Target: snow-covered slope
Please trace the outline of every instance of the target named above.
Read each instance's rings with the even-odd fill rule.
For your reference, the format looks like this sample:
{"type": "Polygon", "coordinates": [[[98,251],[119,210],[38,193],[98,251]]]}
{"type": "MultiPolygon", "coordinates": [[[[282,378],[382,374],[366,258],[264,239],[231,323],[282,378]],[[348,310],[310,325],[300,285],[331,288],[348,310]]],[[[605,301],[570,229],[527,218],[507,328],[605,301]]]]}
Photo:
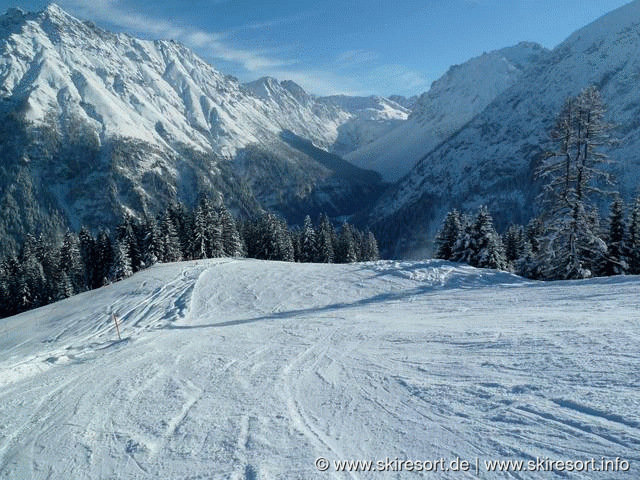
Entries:
{"type": "MultiPolygon", "coordinates": [[[[188,49],[173,41],[148,41],[109,32],[74,18],[53,3],[40,13],[24,13],[15,9],[0,17],[0,119],[4,127],[0,135],[0,153],[8,166],[0,172],[0,203],[12,216],[0,220],[0,251],[5,251],[21,233],[40,231],[47,223],[61,231],[69,227],[111,225],[125,211],[139,215],[153,213],[173,199],[192,203],[199,192],[222,196],[238,212],[255,212],[261,208],[289,207],[273,200],[314,203],[306,197],[326,198],[329,205],[338,205],[331,192],[349,195],[350,184],[325,165],[290,147],[279,136],[286,130],[329,150],[341,135],[338,128],[362,115],[343,109],[336,103],[321,103],[293,83],[265,79],[247,87],[215,70],[188,49]],[[251,184],[263,181],[272,187],[266,194],[251,189],[251,184]],[[246,177],[250,170],[256,178],[246,177]]],[[[398,115],[406,115],[406,109],[396,105],[398,115]]],[[[387,117],[376,121],[386,126],[387,117]]]]}
{"type": "Polygon", "coordinates": [[[361,147],[370,144],[380,137],[406,121],[410,111],[396,102],[379,96],[363,97],[341,96],[320,97],[319,101],[323,104],[348,111],[352,114],[351,118],[339,126],[338,135],[331,149],[337,154],[345,156],[361,147]]]}
{"type": "Polygon", "coordinates": [[[437,478],[555,478],[557,471],[487,473],[485,460],[538,460],[601,462],[602,457],[630,462],[630,472],[561,472],[564,479],[635,479],[638,475],[640,435],[637,371],[640,355],[638,277],[541,284],[510,275],[443,262],[383,262],[347,265],[291,264],[229,259],[158,265],[127,280],[0,322],[0,478],[64,478],[190,478],[233,479],[414,478],[416,472],[337,472],[331,462],[327,472],[316,470],[315,459],[379,461],[451,461],[457,458],[470,462],[471,472],[438,471],[437,478]],[[119,316],[123,341],[118,341],[109,313],[119,316]]]}
{"type": "Polygon", "coordinates": [[[533,172],[541,152],[551,147],[548,133],[567,95],[576,95],[587,86],[594,85],[599,88],[608,107],[607,119],[619,126],[612,134],[620,140],[608,152],[617,165],[614,169],[621,193],[628,200],[637,193],[640,171],[640,89],[637,84],[640,67],[640,0],[635,0],[578,31],[532,66],[520,80],[500,95],[484,110],[453,136],[425,156],[387,197],[381,198],[371,218],[399,226],[400,230],[393,233],[404,240],[400,250],[406,251],[423,246],[431,240],[447,210],[453,207],[468,209],[487,203],[501,225],[511,221],[526,221],[532,213],[538,191],[533,182],[533,172]]]}
{"type": "Polygon", "coordinates": [[[430,90],[422,95],[416,102],[408,121],[402,124],[345,157],[356,165],[378,171],[389,181],[396,181],[408,172],[416,162],[459,129],[480,112],[501,93],[518,81],[527,67],[548,52],[539,45],[531,43],[522,43],[516,46],[484,54],[463,64],[451,67],[444,76],[434,82],[430,90]]]}
{"type": "MultiPolygon", "coordinates": [[[[308,93],[298,85],[291,81],[278,82],[275,78],[266,77],[243,85],[244,87],[260,98],[276,106],[280,114],[275,121],[282,117],[287,121],[280,126],[285,130],[302,131],[291,128],[292,123],[303,125],[310,132],[326,131],[329,138],[321,142],[315,140],[316,144],[336,154],[345,155],[373,141],[380,136],[406,120],[410,111],[394,101],[378,96],[363,97],[341,96],[316,97],[308,93]]],[[[301,135],[313,139],[313,134],[301,135]]]]}

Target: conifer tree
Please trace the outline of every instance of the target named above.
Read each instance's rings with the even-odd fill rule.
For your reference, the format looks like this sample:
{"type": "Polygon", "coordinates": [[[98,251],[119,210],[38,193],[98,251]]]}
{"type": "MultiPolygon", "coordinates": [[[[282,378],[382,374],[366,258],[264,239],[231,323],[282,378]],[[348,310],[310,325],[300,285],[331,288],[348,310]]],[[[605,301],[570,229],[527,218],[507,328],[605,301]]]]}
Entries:
{"type": "Polygon", "coordinates": [[[548,153],[537,171],[537,175],[544,183],[542,199],[544,228],[544,234],[539,252],[540,264],[545,266],[544,275],[548,278],[563,279],[588,277],[592,275],[593,260],[607,250],[599,234],[595,215],[597,199],[603,192],[601,185],[611,183],[611,176],[604,167],[610,161],[599,149],[609,143],[608,131],[612,127],[604,121],[605,108],[599,93],[594,87],[588,87],[576,97],[567,99],[557,119],[555,128],[551,131],[551,137],[557,148],[552,152],[548,153]]]}
{"type": "Polygon", "coordinates": [[[632,210],[629,228],[629,241],[627,254],[629,259],[629,272],[635,275],[640,274],[640,194],[636,199],[632,210]]]}
{"type": "Polygon", "coordinates": [[[244,247],[236,222],[231,214],[223,204],[218,211],[218,216],[221,227],[222,233],[223,255],[227,257],[242,257],[244,254],[244,247]]]}
{"type": "Polygon", "coordinates": [[[163,216],[160,228],[160,234],[162,249],[162,262],[176,262],[182,260],[182,249],[176,226],[172,217],[171,213],[167,210],[163,216]]]}
{"type": "Polygon", "coordinates": [[[628,249],[626,235],[626,227],[624,215],[624,204],[620,198],[616,198],[612,204],[609,225],[609,229],[607,241],[607,252],[603,274],[608,276],[625,274],[628,270],[627,255],[628,249]]]}
{"type": "Polygon", "coordinates": [[[300,250],[300,261],[309,263],[314,262],[318,256],[316,233],[309,215],[307,215],[304,220],[303,228],[301,233],[300,250]]]}
{"type": "Polygon", "coordinates": [[[486,206],[481,206],[477,215],[473,230],[473,247],[474,251],[471,258],[472,262],[471,265],[486,268],[499,269],[503,270],[507,268],[507,264],[503,245],[500,237],[495,229],[493,219],[486,206]]]}
{"type": "Polygon", "coordinates": [[[319,263],[333,263],[335,258],[335,254],[333,246],[334,243],[332,239],[335,235],[333,227],[327,215],[325,214],[321,214],[319,220],[318,232],[316,237],[317,245],[317,256],[315,261],[319,263]]]}
{"type": "Polygon", "coordinates": [[[94,285],[101,286],[108,284],[112,269],[114,257],[113,246],[108,233],[104,229],[100,229],[96,241],[96,264],[94,281],[94,285]]]}
{"type": "Polygon", "coordinates": [[[338,240],[338,247],[336,251],[336,263],[352,263],[358,260],[357,254],[355,246],[355,241],[351,226],[346,222],[342,225],[338,240]]]}
{"type": "Polygon", "coordinates": [[[435,258],[446,260],[452,259],[455,246],[459,236],[461,235],[462,231],[461,217],[458,211],[454,209],[448,213],[445,219],[441,230],[436,237],[435,244],[436,247],[435,258]]]}
{"type": "Polygon", "coordinates": [[[371,231],[368,230],[364,233],[362,249],[363,254],[362,259],[364,261],[374,261],[379,260],[379,251],[377,241],[374,235],[371,231]]]}
{"type": "Polygon", "coordinates": [[[113,281],[117,281],[129,277],[134,273],[131,265],[131,261],[129,257],[129,248],[125,240],[117,240],[114,249],[114,256],[112,268],[110,276],[113,281]]]}
{"type": "Polygon", "coordinates": [[[66,274],[70,281],[73,289],[74,294],[87,290],[87,285],[86,270],[82,260],[82,256],[80,250],[80,243],[77,234],[69,231],[65,234],[62,246],[60,252],[61,265],[62,269],[66,274]]]}

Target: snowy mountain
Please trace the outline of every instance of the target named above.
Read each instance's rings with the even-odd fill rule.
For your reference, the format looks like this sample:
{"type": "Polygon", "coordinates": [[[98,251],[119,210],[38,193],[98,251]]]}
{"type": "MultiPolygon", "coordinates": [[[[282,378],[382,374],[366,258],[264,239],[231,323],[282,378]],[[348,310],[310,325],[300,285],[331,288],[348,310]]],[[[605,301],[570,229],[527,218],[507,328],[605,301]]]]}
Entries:
{"type": "Polygon", "coordinates": [[[347,156],[348,160],[361,167],[377,170],[387,181],[396,181],[406,174],[416,163],[437,145],[448,138],[475,116],[484,110],[488,104],[500,94],[518,81],[527,67],[548,53],[546,49],[534,43],[522,43],[516,46],[485,54],[472,59],[461,65],[452,66],[442,77],[433,83],[430,90],[417,99],[408,120],[347,156]]]}
{"type": "Polygon", "coordinates": [[[538,189],[533,180],[533,172],[541,152],[550,147],[549,132],[565,98],[570,95],[576,95],[587,86],[594,85],[599,88],[608,107],[607,120],[619,125],[612,134],[619,140],[608,152],[617,163],[614,169],[621,193],[628,200],[637,193],[640,177],[640,90],[637,85],[640,66],[640,0],[635,0],[578,31],[546,55],[540,56],[511,87],[499,95],[479,114],[452,136],[425,155],[388,195],[380,199],[370,218],[387,231],[388,243],[401,239],[395,253],[419,251],[430,243],[447,210],[453,207],[468,209],[487,203],[499,224],[525,221],[532,215],[538,189]]]}
{"type": "MultiPolygon", "coordinates": [[[[362,113],[344,110],[337,102],[320,102],[293,83],[264,79],[245,86],[215,70],[188,49],[173,41],[147,41],[109,32],[75,18],[53,4],[40,13],[27,13],[13,9],[0,18],[0,117],[5,127],[0,135],[0,151],[7,166],[0,173],[0,206],[10,214],[0,220],[0,252],[23,233],[49,227],[60,230],[81,225],[111,225],[125,211],[139,215],[154,211],[174,198],[191,204],[200,190],[222,195],[237,212],[254,212],[264,207],[282,211],[325,210],[348,215],[350,203],[357,203],[379,189],[377,184],[366,186],[338,174],[328,165],[291,146],[282,136],[284,130],[312,142],[315,147],[329,150],[341,136],[339,129],[346,123],[362,119],[362,113]]],[[[406,116],[407,110],[392,102],[396,109],[396,116],[406,116]]],[[[390,120],[383,115],[380,122],[386,125],[390,120]]]]}
{"type": "MultiPolygon", "coordinates": [[[[296,118],[298,123],[308,131],[300,135],[313,139],[313,132],[330,131],[329,139],[324,141],[314,140],[315,144],[333,153],[344,155],[374,140],[394,127],[404,122],[409,117],[409,110],[394,101],[378,96],[365,97],[341,96],[317,97],[308,93],[298,85],[291,81],[279,81],[275,79],[266,77],[243,85],[256,96],[275,105],[281,110],[279,118],[284,118],[289,122],[282,125],[283,130],[292,130],[291,123],[292,118],[296,118]]],[[[304,131],[300,126],[296,131],[304,131]]]]}
{"type": "Polygon", "coordinates": [[[333,461],[356,460],[385,464],[385,460],[451,462],[458,458],[471,464],[470,472],[437,471],[436,478],[557,478],[558,471],[492,472],[485,462],[515,460],[591,461],[600,468],[602,459],[630,462],[630,471],[562,471],[562,479],[636,479],[638,475],[640,424],[637,365],[640,360],[639,277],[622,277],[571,282],[530,282],[503,272],[481,270],[445,262],[382,262],[344,265],[300,264],[229,259],[158,265],[118,283],[1,321],[0,328],[0,479],[75,478],[339,479],[414,478],[417,472],[338,472],[333,461]],[[319,471],[314,464],[320,456],[329,460],[329,471],[319,471]],[[123,341],[118,339],[110,313],[117,315],[123,341]]]}

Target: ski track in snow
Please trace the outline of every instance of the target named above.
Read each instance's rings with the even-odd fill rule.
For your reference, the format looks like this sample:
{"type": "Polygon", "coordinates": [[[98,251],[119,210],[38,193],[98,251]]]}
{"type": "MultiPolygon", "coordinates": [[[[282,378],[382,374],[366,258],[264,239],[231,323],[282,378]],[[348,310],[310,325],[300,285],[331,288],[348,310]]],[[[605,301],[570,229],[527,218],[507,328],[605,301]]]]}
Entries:
{"type": "MultiPolygon", "coordinates": [[[[631,463],[631,472],[538,472],[501,474],[480,471],[480,478],[638,478],[640,459],[639,335],[640,277],[626,277],[562,283],[533,283],[506,273],[487,271],[441,261],[407,262],[386,261],[349,265],[316,265],[224,259],[159,265],[122,282],[59,303],[0,321],[0,479],[192,478],[215,479],[412,478],[421,474],[405,472],[317,472],[313,462],[319,456],[332,460],[449,460],[534,459],[579,460],[621,457],[631,463]],[[119,315],[123,340],[118,341],[109,313],[119,315]]],[[[478,478],[474,471],[431,474],[438,478],[478,478]]]]}

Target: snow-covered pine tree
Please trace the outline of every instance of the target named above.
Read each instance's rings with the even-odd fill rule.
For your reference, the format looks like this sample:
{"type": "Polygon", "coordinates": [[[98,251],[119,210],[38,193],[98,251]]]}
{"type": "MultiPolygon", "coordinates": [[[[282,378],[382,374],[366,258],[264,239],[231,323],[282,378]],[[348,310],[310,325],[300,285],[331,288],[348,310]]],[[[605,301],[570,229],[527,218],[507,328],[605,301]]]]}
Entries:
{"type": "Polygon", "coordinates": [[[608,276],[615,275],[619,275],[627,273],[629,268],[627,258],[628,251],[626,225],[624,211],[624,204],[621,198],[617,197],[611,205],[611,211],[609,221],[609,230],[607,238],[607,253],[604,259],[603,274],[608,276]]]}
{"type": "Polygon", "coordinates": [[[519,259],[523,256],[525,248],[526,239],[524,230],[521,225],[510,225],[504,234],[503,238],[503,242],[505,250],[506,261],[513,267],[519,259]]]}
{"type": "Polygon", "coordinates": [[[318,256],[318,249],[316,233],[309,214],[305,218],[301,234],[300,249],[300,260],[303,262],[310,263],[315,261],[318,256]]]}
{"type": "Polygon", "coordinates": [[[493,219],[486,206],[481,206],[476,217],[473,230],[475,252],[472,258],[473,262],[471,265],[483,268],[489,268],[503,270],[507,269],[507,263],[503,245],[500,237],[495,228],[493,219]]]}
{"type": "Polygon", "coordinates": [[[31,235],[27,235],[23,244],[21,253],[19,257],[19,269],[17,274],[19,297],[19,310],[22,311],[48,304],[46,297],[47,283],[43,268],[38,259],[36,253],[36,239],[31,235]]]}
{"type": "Polygon", "coordinates": [[[13,315],[19,312],[19,299],[20,287],[19,283],[20,265],[17,257],[13,255],[9,255],[4,259],[3,268],[5,273],[7,297],[7,302],[0,307],[5,312],[5,316],[13,315]]]}
{"type": "Polygon", "coordinates": [[[437,235],[435,241],[435,245],[436,249],[434,257],[439,259],[448,260],[452,259],[455,246],[458,239],[462,232],[462,226],[460,213],[455,209],[449,212],[448,212],[443,223],[443,227],[437,235]]]}
{"type": "Polygon", "coordinates": [[[143,263],[146,269],[158,262],[162,256],[163,247],[161,238],[160,229],[155,218],[152,216],[147,216],[139,229],[142,236],[141,241],[141,246],[143,263]]]}
{"type": "Polygon", "coordinates": [[[377,241],[374,235],[370,230],[366,230],[363,235],[362,252],[362,261],[374,261],[379,260],[379,251],[377,241]]]}
{"type": "Polygon", "coordinates": [[[194,216],[192,249],[192,259],[202,259],[207,258],[208,254],[207,250],[208,240],[208,232],[207,219],[208,215],[206,201],[202,199],[194,211],[193,218],[194,216]]]}
{"type": "Polygon", "coordinates": [[[352,263],[358,261],[355,245],[355,241],[351,225],[346,222],[342,225],[338,239],[338,247],[336,251],[336,257],[335,261],[338,263],[352,263]]]}
{"type": "Polygon", "coordinates": [[[69,231],[65,234],[62,246],[60,250],[60,258],[62,270],[65,272],[73,287],[74,294],[83,292],[88,289],[85,265],[83,263],[78,235],[73,232],[69,231]]]}
{"type": "Polygon", "coordinates": [[[126,213],[116,230],[116,239],[117,241],[126,245],[128,257],[130,260],[130,265],[134,272],[138,271],[143,266],[143,262],[137,229],[135,222],[132,216],[126,213]]]}
{"type": "Polygon", "coordinates": [[[474,223],[467,213],[460,216],[461,229],[451,253],[451,260],[457,262],[470,264],[475,263],[475,257],[477,250],[474,232],[474,223]]]}
{"type": "Polygon", "coordinates": [[[80,231],[78,234],[79,246],[82,263],[85,269],[85,273],[86,285],[89,290],[101,286],[94,284],[96,264],[96,255],[95,250],[96,246],[96,242],[92,234],[86,227],[82,226],[80,231]]]}
{"type": "Polygon", "coordinates": [[[133,274],[133,270],[131,266],[131,261],[129,257],[129,247],[125,241],[126,240],[116,240],[114,248],[114,257],[110,277],[112,281],[117,281],[128,277],[133,274]]]}
{"type": "Polygon", "coordinates": [[[112,243],[108,233],[104,229],[100,229],[96,241],[96,264],[94,284],[98,286],[108,285],[113,263],[114,255],[112,243]]]}
{"type": "Polygon", "coordinates": [[[193,236],[193,217],[185,206],[185,205],[179,202],[172,202],[167,208],[165,214],[169,216],[174,226],[178,243],[178,257],[182,260],[189,259],[193,248],[192,244],[193,236]]]}
{"type": "Polygon", "coordinates": [[[335,258],[335,254],[333,246],[333,241],[332,239],[335,234],[333,227],[327,215],[323,213],[320,215],[318,223],[318,229],[316,237],[317,245],[317,256],[315,261],[319,263],[333,263],[335,258]]]}
{"type": "Polygon", "coordinates": [[[544,223],[540,217],[535,217],[530,220],[525,228],[525,241],[529,243],[531,250],[532,254],[537,254],[540,249],[542,238],[544,234],[544,223]]]}
{"type": "Polygon", "coordinates": [[[636,275],[640,273],[640,194],[635,200],[631,215],[629,229],[628,253],[627,253],[629,261],[629,273],[636,275]]]}
{"type": "Polygon", "coordinates": [[[244,247],[241,236],[234,218],[226,207],[223,204],[218,210],[218,216],[221,227],[222,233],[223,255],[227,257],[240,257],[244,256],[244,247]]]}
{"type": "Polygon", "coordinates": [[[182,249],[176,226],[169,210],[166,210],[163,216],[160,228],[160,235],[162,247],[162,262],[176,262],[182,260],[182,249]]]}
{"type": "Polygon", "coordinates": [[[11,313],[9,306],[10,306],[9,274],[6,263],[5,259],[0,259],[0,319],[10,315],[11,313]]]}
{"type": "Polygon", "coordinates": [[[612,126],[604,121],[605,108],[600,95],[595,87],[588,87],[576,97],[567,98],[551,133],[551,138],[557,148],[546,155],[536,173],[543,183],[542,204],[544,228],[544,234],[539,252],[539,263],[544,266],[544,276],[554,279],[582,278],[592,276],[592,262],[605,247],[599,237],[595,217],[597,199],[603,192],[602,186],[611,183],[611,177],[605,166],[610,160],[598,149],[609,143],[608,132],[612,126]]]}
{"type": "Polygon", "coordinates": [[[225,256],[225,252],[223,238],[223,229],[219,213],[214,210],[209,217],[207,228],[208,242],[208,258],[216,258],[225,256]]]}

